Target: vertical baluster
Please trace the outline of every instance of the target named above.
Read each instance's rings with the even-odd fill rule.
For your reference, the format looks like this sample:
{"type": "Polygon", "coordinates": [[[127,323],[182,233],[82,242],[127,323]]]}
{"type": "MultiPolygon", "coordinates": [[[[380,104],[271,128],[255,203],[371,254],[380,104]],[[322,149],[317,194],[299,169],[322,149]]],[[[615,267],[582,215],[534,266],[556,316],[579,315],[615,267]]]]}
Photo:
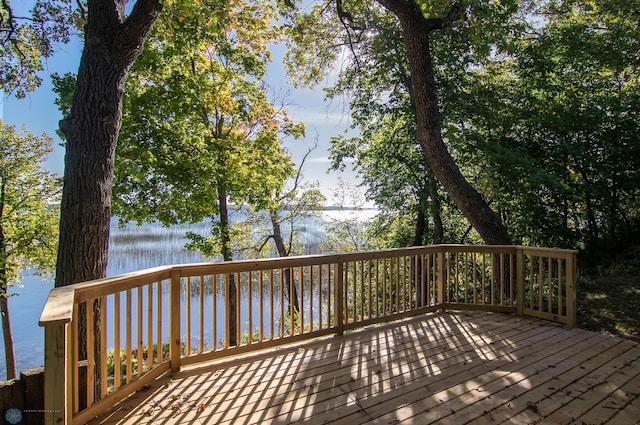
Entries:
{"type": "Polygon", "coordinates": [[[191,353],[191,276],[188,276],[185,283],[186,284],[185,293],[185,313],[186,333],[185,340],[186,354],[184,355],[189,356],[191,353]]]}
{"type": "Polygon", "coordinates": [[[486,275],[487,271],[486,268],[486,264],[487,254],[483,252],[482,257],[482,275],[481,290],[482,304],[486,304],[487,303],[486,296],[486,275]]]}
{"type": "Polygon", "coordinates": [[[472,286],[472,295],[473,297],[472,304],[476,305],[478,303],[477,300],[477,255],[474,251],[474,253],[472,253],[471,261],[473,262],[472,273],[472,280],[471,278],[472,286]]]}
{"type": "Polygon", "coordinates": [[[94,309],[95,299],[90,299],[85,303],[86,307],[85,309],[86,317],[86,353],[87,355],[86,360],[87,364],[86,373],[86,403],[87,407],[92,405],[94,402],[95,374],[95,352],[94,348],[95,340],[94,309]]]}
{"type": "Polygon", "coordinates": [[[71,362],[73,385],[72,387],[73,399],[72,405],[73,409],[73,413],[77,413],[80,407],[79,398],[80,389],[79,386],[79,369],[78,365],[79,355],[79,344],[78,346],[80,332],[79,331],[79,316],[78,312],[80,306],[76,303],[73,314],[73,319],[71,325],[71,340],[73,343],[71,347],[71,362]]]}
{"type": "Polygon", "coordinates": [[[322,304],[323,296],[322,297],[323,289],[323,269],[324,265],[320,264],[318,267],[318,311],[319,325],[319,329],[324,329],[323,322],[323,308],[322,304]]]}
{"type": "Polygon", "coordinates": [[[566,313],[565,309],[563,309],[563,293],[562,289],[563,285],[563,265],[562,267],[563,262],[561,258],[558,258],[558,275],[557,306],[559,316],[564,316],[566,313]]]}
{"type": "Polygon", "coordinates": [[[499,275],[500,282],[500,305],[504,305],[504,301],[505,287],[506,283],[505,280],[505,272],[504,253],[500,253],[500,277],[499,275]]]}
{"type": "Polygon", "coordinates": [[[240,301],[241,289],[240,272],[235,273],[235,278],[234,282],[236,289],[235,294],[236,302],[235,300],[236,310],[236,338],[237,346],[241,346],[241,306],[242,306],[240,301]]]}
{"type": "Polygon", "coordinates": [[[357,298],[359,304],[354,312],[354,323],[357,317],[357,321],[363,320],[364,316],[364,307],[363,309],[365,298],[364,292],[363,267],[363,260],[353,262],[354,263],[354,281],[354,289],[357,288],[358,297],[357,298]]]}
{"type": "MultiPolygon", "coordinates": [[[[333,318],[331,312],[332,311],[331,306],[331,295],[332,275],[331,270],[332,266],[330,263],[327,267],[327,322],[328,328],[331,328],[333,318]]],[[[335,274],[335,268],[334,271],[335,274]]],[[[335,281],[335,279],[332,280],[335,281]]]]}
{"type": "Polygon", "coordinates": [[[314,298],[313,300],[314,282],[314,266],[312,264],[309,268],[309,307],[310,323],[309,332],[313,332],[314,326],[314,319],[313,304],[314,298]]]}
{"type": "Polygon", "coordinates": [[[264,323],[263,312],[264,296],[263,298],[264,292],[264,283],[263,281],[264,271],[260,269],[259,274],[259,340],[261,343],[264,339],[264,323]]]}
{"type": "Polygon", "coordinates": [[[375,307],[376,317],[380,317],[380,295],[381,295],[379,290],[380,288],[380,276],[379,269],[380,267],[379,262],[380,264],[379,259],[374,259],[375,275],[375,307]]]}
{"type": "Polygon", "coordinates": [[[147,297],[147,371],[150,371],[153,367],[154,354],[153,343],[153,283],[149,283],[146,287],[147,297]]]}
{"type": "Polygon", "coordinates": [[[289,335],[294,335],[295,333],[294,300],[295,278],[295,268],[288,268],[289,278],[289,320],[290,324],[289,335]]]}
{"type": "Polygon", "coordinates": [[[108,309],[107,301],[107,297],[103,296],[100,299],[100,351],[99,355],[100,367],[100,389],[99,400],[105,397],[107,393],[107,307],[108,309]]]}
{"type": "Polygon", "coordinates": [[[336,302],[335,306],[336,312],[336,332],[339,336],[343,334],[345,315],[345,305],[342,298],[346,298],[344,277],[345,271],[344,263],[341,261],[336,265],[335,276],[335,282],[336,302]]]}
{"type": "Polygon", "coordinates": [[[397,257],[394,258],[395,262],[395,283],[396,287],[395,290],[396,294],[395,299],[396,303],[395,308],[395,313],[399,313],[400,311],[400,259],[397,257]]]}
{"type": "Polygon", "coordinates": [[[144,363],[143,358],[143,302],[142,287],[138,287],[137,294],[137,316],[138,320],[137,327],[137,379],[139,379],[143,372],[144,363]]]}
{"type": "Polygon", "coordinates": [[[300,312],[299,310],[300,316],[300,334],[304,334],[304,322],[305,324],[304,317],[304,270],[302,266],[299,269],[300,276],[299,277],[299,304],[300,312]]]}
{"type": "Polygon", "coordinates": [[[554,296],[553,289],[553,259],[550,257],[548,257],[548,289],[547,287],[548,293],[548,301],[547,305],[548,311],[549,313],[553,313],[552,307],[553,297],[554,296]]]}
{"type": "Polygon", "coordinates": [[[248,293],[247,297],[248,301],[248,340],[247,338],[248,344],[252,344],[253,335],[252,312],[253,308],[252,307],[253,302],[252,297],[252,287],[253,283],[252,276],[253,272],[249,271],[248,274],[248,293]]]}
{"type": "Polygon", "coordinates": [[[406,268],[406,264],[407,256],[402,256],[397,258],[398,264],[398,275],[399,287],[401,291],[402,295],[400,306],[398,312],[405,312],[407,308],[407,283],[406,268]]]}
{"type": "Polygon", "coordinates": [[[509,255],[510,263],[509,271],[510,299],[510,305],[515,305],[516,301],[516,293],[514,293],[515,285],[514,283],[516,266],[515,261],[516,261],[515,256],[516,255],[511,254],[513,255],[509,255]]]}
{"type": "Polygon", "coordinates": [[[199,353],[203,353],[205,344],[204,335],[204,301],[205,296],[204,289],[204,275],[200,275],[199,282],[199,353]]]}
{"type": "Polygon", "coordinates": [[[121,373],[120,350],[120,327],[121,329],[120,320],[120,293],[118,292],[114,294],[114,361],[114,391],[118,389],[121,385],[121,373]]]}
{"type": "Polygon", "coordinates": [[[279,272],[280,295],[280,338],[284,337],[285,314],[284,303],[284,280],[283,269],[280,269],[279,272]]]}
{"type": "Polygon", "coordinates": [[[230,343],[229,326],[229,274],[225,272],[224,277],[224,336],[225,334],[224,343],[224,349],[229,348],[230,343]]]}
{"type": "Polygon", "coordinates": [[[131,382],[132,376],[132,298],[131,289],[126,290],[126,307],[125,312],[126,334],[126,345],[125,343],[126,351],[126,379],[125,384],[131,382]]]}
{"type": "Polygon", "coordinates": [[[270,268],[269,273],[270,279],[269,277],[270,297],[270,337],[271,341],[274,338],[275,334],[274,311],[274,270],[270,268]]]}
{"type": "Polygon", "coordinates": [[[496,275],[495,271],[495,267],[497,262],[496,255],[495,253],[492,253],[490,259],[491,257],[491,276],[490,280],[491,284],[490,291],[490,298],[489,303],[490,305],[494,305],[496,299],[495,294],[495,287],[497,283],[495,279],[496,275]]]}
{"type": "Polygon", "coordinates": [[[539,311],[543,311],[543,299],[544,287],[543,289],[544,284],[543,279],[544,275],[543,270],[543,257],[539,256],[538,257],[538,294],[539,298],[538,309],[539,311]]]}
{"type": "Polygon", "coordinates": [[[164,361],[163,350],[163,335],[162,324],[163,320],[162,307],[163,297],[162,299],[163,285],[163,281],[157,281],[157,299],[156,303],[157,315],[157,353],[157,359],[158,365],[164,361]]]}
{"type": "Polygon", "coordinates": [[[367,314],[369,318],[375,317],[374,316],[372,310],[372,287],[373,283],[372,272],[372,266],[373,260],[368,260],[367,263],[368,288],[368,299],[367,314]]]}
{"type": "Polygon", "coordinates": [[[433,257],[431,253],[426,254],[426,273],[424,273],[426,281],[425,284],[427,291],[426,293],[425,304],[430,306],[434,303],[431,301],[436,299],[435,286],[433,283],[433,260],[432,262],[433,257]]]}
{"type": "Polygon", "coordinates": [[[387,316],[391,311],[392,307],[392,303],[391,292],[392,294],[391,286],[390,263],[390,259],[384,258],[382,259],[383,269],[382,268],[383,275],[382,279],[383,287],[383,298],[382,296],[383,304],[383,316],[387,316]],[[389,261],[389,268],[386,266],[389,261]]]}
{"type": "Polygon", "coordinates": [[[214,351],[218,349],[217,330],[218,323],[217,308],[217,289],[218,275],[216,274],[211,275],[212,295],[212,347],[214,351]]]}

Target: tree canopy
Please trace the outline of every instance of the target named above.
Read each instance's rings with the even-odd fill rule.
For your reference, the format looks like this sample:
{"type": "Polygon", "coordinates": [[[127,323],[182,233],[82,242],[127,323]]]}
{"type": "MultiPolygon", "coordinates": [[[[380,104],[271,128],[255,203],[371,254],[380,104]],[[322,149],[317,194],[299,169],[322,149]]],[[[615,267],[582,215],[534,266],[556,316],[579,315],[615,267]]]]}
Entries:
{"type": "Polygon", "coordinates": [[[25,129],[19,134],[14,127],[6,124],[0,120],[0,313],[6,358],[7,379],[15,379],[16,373],[8,300],[9,296],[8,289],[19,282],[24,271],[32,268],[37,275],[50,275],[55,267],[59,213],[60,180],[46,170],[43,163],[52,149],[52,139],[45,135],[35,136],[25,129]]]}

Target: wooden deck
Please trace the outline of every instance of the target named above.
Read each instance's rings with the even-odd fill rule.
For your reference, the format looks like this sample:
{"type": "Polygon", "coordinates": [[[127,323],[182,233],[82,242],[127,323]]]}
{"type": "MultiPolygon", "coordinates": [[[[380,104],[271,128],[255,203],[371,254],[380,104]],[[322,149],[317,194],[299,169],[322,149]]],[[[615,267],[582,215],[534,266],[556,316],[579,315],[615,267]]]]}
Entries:
{"type": "Polygon", "coordinates": [[[610,424],[631,425],[640,423],[640,344],[578,329],[568,330],[552,323],[502,314],[460,312],[423,315],[417,318],[367,328],[337,337],[331,337],[222,362],[193,366],[169,377],[161,378],[90,424],[349,424],[503,424],[610,424]]]}

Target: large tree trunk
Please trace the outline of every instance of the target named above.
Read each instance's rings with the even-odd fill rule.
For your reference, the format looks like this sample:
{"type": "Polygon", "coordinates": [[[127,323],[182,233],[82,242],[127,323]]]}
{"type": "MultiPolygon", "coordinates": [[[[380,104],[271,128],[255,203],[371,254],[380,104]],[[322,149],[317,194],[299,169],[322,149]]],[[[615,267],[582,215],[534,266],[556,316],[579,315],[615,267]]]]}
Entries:
{"type": "MultiPolygon", "coordinates": [[[[57,287],[104,277],[106,273],[115,149],[122,118],[122,101],[126,76],[131,66],[141,51],[147,36],[161,9],[160,0],[138,0],[126,20],[123,0],[88,0],[87,5],[87,21],[84,32],[85,43],[78,72],[76,88],[69,117],[60,122],[60,129],[66,138],[66,148],[64,182],[61,206],[60,231],[55,283],[57,287]]],[[[79,310],[79,359],[86,359],[86,320],[85,307],[79,310]]],[[[100,304],[97,300],[92,304],[96,335],[100,334],[100,304]]],[[[94,344],[95,354],[105,349],[96,337],[94,344]]],[[[100,385],[100,362],[96,362],[96,386],[100,385]]]]}
{"type": "Polygon", "coordinates": [[[468,183],[448,151],[442,139],[439,109],[429,42],[429,32],[448,26],[458,18],[459,9],[454,6],[448,16],[441,19],[426,19],[416,2],[403,0],[377,0],[386,8],[398,17],[402,28],[408,58],[416,110],[417,136],[429,166],[454,202],[487,244],[510,244],[511,240],[506,228],[500,219],[491,209],[479,193],[468,183]]]}

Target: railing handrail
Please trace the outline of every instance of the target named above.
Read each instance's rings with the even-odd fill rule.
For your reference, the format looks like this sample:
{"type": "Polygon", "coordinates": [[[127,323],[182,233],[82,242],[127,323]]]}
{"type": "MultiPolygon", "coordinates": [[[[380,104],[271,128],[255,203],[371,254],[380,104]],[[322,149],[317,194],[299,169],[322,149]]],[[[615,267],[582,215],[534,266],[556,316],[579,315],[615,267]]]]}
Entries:
{"type": "MultiPolygon", "coordinates": [[[[541,318],[575,326],[575,250],[507,245],[475,245],[443,244],[361,252],[184,264],[166,265],[52,289],[43,309],[39,323],[45,330],[45,411],[54,413],[45,417],[47,423],[82,423],[158,376],[168,371],[177,371],[183,365],[333,333],[337,334],[362,326],[437,310],[456,309],[483,309],[541,318]],[[212,340],[215,347],[203,353],[203,288],[206,275],[211,292],[223,296],[224,303],[239,302],[241,295],[227,295],[227,290],[240,291],[241,278],[249,299],[252,285],[270,285],[270,307],[265,306],[269,300],[260,295],[260,311],[253,324],[259,321],[259,337],[250,336],[255,329],[251,322],[252,303],[235,307],[225,306],[225,339],[222,346],[218,346],[214,327],[212,340]],[[93,334],[93,320],[106,321],[105,309],[101,308],[92,313],[77,306],[103,305],[108,299],[115,319],[119,320],[121,308],[126,317],[126,376],[121,376],[119,355],[113,373],[113,392],[107,392],[105,331],[93,334]],[[100,338],[101,387],[95,389],[99,398],[94,401],[93,375],[99,375],[91,361],[87,362],[86,408],[80,406],[78,396],[78,337],[80,316],[86,319],[86,340],[100,338]],[[190,352],[190,313],[191,281],[199,293],[200,335],[198,353],[190,352]],[[249,313],[247,341],[240,343],[240,309],[249,313]],[[285,309],[283,291],[299,291],[300,309],[296,318],[290,292],[285,309]],[[169,356],[164,354],[161,319],[169,313],[169,328],[164,330],[163,336],[168,338],[169,356]],[[227,307],[234,309],[236,327],[233,333],[227,326],[227,307]],[[137,310],[137,336],[130,333],[131,308],[137,310]],[[182,322],[180,291],[186,291],[185,305],[186,323],[182,322]],[[186,347],[181,347],[181,323],[186,325],[186,347]],[[269,323],[263,321],[262,306],[270,309],[269,323]],[[130,357],[136,349],[137,371],[133,370],[130,357]],[[163,289],[169,289],[168,301],[163,299],[163,289]],[[274,310],[274,289],[279,295],[274,310]],[[320,285],[326,285],[327,294],[320,292],[320,285]],[[229,344],[229,335],[238,338],[229,344]],[[223,291],[214,287],[222,282],[223,291]],[[281,322],[274,328],[274,317],[281,322]],[[157,339],[152,328],[157,324],[157,339]]],[[[117,320],[114,325],[114,354],[120,352],[119,339],[122,335],[117,320]]],[[[93,344],[87,344],[87,359],[94,358],[93,344]]],[[[216,295],[212,295],[211,303],[215,312],[216,295]]]]}
{"type": "Polygon", "coordinates": [[[173,271],[179,271],[181,277],[203,273],[207,274],[216,273],[229,273],[241,271],[253,271],[269,269],[275,264],[284,269],[301,265],[334,264],[362,259],[377,259],[393,257],[400,254],[439,252],[473,252],[484,253],[509,251],[514,254],[520,249],[526,253],[559,254],[565,253],[565,257],[577,254],[577,250],[520,246],[514,245],[482,245],[441,244],[434,245],[334,254],[306,255],[302,256],[239,260],[224,262],[207,262],[169,265],[155,267],[52,289],[45,304],[38,324],[43,327],[50,324],[69,323],[72,318],[75,304],[86,300],[83,294],[109,286],[109,293],[114,292],[114,286],[124,285],[124,289],[136,287],[136,279],[155,280],[169,279],[173,271]],[[185,270],[193,273],[184,275],[185,270]]]}

